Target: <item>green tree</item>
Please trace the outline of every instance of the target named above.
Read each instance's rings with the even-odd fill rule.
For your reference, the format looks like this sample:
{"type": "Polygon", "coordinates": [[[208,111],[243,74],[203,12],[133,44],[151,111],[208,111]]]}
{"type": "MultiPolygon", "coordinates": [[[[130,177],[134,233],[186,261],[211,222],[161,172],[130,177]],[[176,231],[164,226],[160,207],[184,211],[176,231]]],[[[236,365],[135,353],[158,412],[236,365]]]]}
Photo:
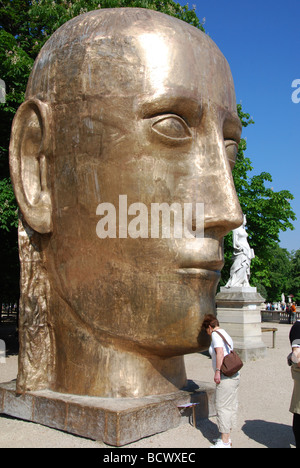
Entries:
{"type": "Polygon", "coordinates": [[[276,302],[281,300],[281,294],[284,293],[287,299],[288,294],[290,294],[291,282],[291,274],[292,268],[291,259],[291,255],[286,249],[282,249],[277,244],[272,250],[272,255],[269,268],[270,274],[270,285],[266,287],[267,293],[267,299],[272,302],[276,302]]]}
{"type": "MultiPolygon", "coordinates": [[[[294,229],[292,222],[296,217],[291,207],[290,202],[294,197],[289,191],[285,190],[277,192],[266,186],[273,181],[271,174],[264,172],[259,175],[250,176],[253,169],[251,160],[244,155],[247,148],[246,140],[242,137],[239,147],[236,165],[233,172],[234,180],[242,209],[247,218],[247,230],[249,238],[249,243],[255,252],[255,257],[252,261],[251,266],[251,284],[263,289],[271,286],[272,276],[270,270],[270,263],[273,257],[273,251],[279,244],[279,233],[288,229],[294,229]]],[[[222,274],[222,280],[221,285],[226,283],[230,275],[230,269],[232,262],[232,233],[225,237],[225,264],[222,274]]],[[[238,114],[244,128],[254,123],[249,114],[243,112],[241,105],[238,105],[238,114]]]]}
{"type": "Polygon", "coordinates": [[[13,302],[17,300],[19,295],[19,261],[17,239],[17,225],[18,221],[17,216],[17,208],[12,188],[9,179],[2,179],[0,182],[0,246],[1,244],[0,253],[0,308],[3,301],[4,302],[13,302]]]}
{"type": "Polygon", "coordinates": [[[300,304],[300,249],[296,250],[298,251],[293,251],[291,254],[291,266],[290,277],[289,290],[289,294],[291,294],[294,296],[294,300],[296,301],[299,306],[300,304]]]}
{"type": "Polygon", "coordinates": [[[281,294],[284,293],[287,301],[289,295],[293,295],[296,302],[300,305],[300,250],[289,252],[277,245],[272,250],[272,255],[270,255],[270,265],[269,269],[270,273],[270,285],[266,287],[267,295],[267,300],[274,302],[281,300],[281,294]]]}

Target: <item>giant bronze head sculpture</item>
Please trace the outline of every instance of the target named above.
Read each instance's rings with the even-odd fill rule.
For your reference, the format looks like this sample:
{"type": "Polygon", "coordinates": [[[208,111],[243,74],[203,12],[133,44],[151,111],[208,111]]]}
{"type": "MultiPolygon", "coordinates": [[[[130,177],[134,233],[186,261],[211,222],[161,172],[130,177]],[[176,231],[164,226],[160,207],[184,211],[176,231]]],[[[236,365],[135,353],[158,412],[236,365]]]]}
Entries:
{"type": "Polygon", "coordinates": [[[91,12],[71,20],[55,32],[42,49],[36,61],[27,87],[26,98],[14,119],[10,152],[11,174],[21,213],[19,237],[22,270],[21,283],[20,353],[18,391],[48,388],[60,392],[110,397],[135,396],[169,393],[185,385],[186,378],[183,355],[207,348],[207,337],[198,335],[204,314],[214,311],[215,293],[223,263],[223,236],[242,224],[242,216],[231,173],[235,160],[241,129],[236,110],[234,86],[228,63],[212,40],[201,31],[177,19],[146,9],[111,9],[91,12]],[[162,204],[168,207],[203,206],[203,235],[198,235],[194,207],[183,231],[192,235],[178,236],[174,231],[175,219],[171,209],[169,236],[152,227],[151,208],[162,204]]]}

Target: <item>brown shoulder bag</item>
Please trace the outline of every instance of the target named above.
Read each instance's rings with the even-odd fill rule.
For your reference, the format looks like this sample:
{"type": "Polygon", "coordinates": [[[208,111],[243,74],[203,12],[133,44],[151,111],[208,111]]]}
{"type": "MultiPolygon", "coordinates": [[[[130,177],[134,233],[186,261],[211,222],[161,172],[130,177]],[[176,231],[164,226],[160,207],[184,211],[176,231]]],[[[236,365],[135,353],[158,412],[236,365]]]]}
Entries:
{"type": "Polygon", "coordinates": [[[231,347],[227,341],[223,336],[221,333],[216,330],[214,332],[218,333],[229,348],[231,350],[229,354],[224,357],[222,365],[220,370],[225,376],[230,377],[237,373],[243,366],[243,362],[242,361],[238,355],[231,347]]]}

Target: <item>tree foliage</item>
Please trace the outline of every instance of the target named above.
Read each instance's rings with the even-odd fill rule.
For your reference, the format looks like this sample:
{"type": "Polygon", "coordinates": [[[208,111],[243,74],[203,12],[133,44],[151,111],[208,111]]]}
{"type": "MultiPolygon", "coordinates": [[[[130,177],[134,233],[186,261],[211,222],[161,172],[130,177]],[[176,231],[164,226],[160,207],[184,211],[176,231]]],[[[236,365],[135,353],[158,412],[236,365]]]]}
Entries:
{"type": "MultiPolygon", "coordinates": [[[[296,217],[291,207],[290,202],[294,197],[288,190],[282,190],[277,192],[267,186],[272,182],[272,177],[270,173],[266,172],[251,177],[251,173],[253,169],[252,164],[249,158],[245,157],[245,152],[247,148],[247,141],[242,137],[239,147],[236,165],[233,172],[234,180],[242,209],[247,218],[247,230],[249,238],[249,243],[255,252],[255,257],[252,261],[251,266],[251,284],[263,290],[271,285],[273,280],[270,270],[270,262],[272,261],[273,251],[279,244],[279,233],[288,229],[294,229],[292,222],[296,217]]],[[[232,233],[225,238],[225,266],[222,272],[222,284],[226,283],[230,275],[231,260],[233,248],[232,247],[232,233]]],[[[238,105],[238,113],[244,128],[254,123],[249,114],[243,112],[241,105],[238,105]]]]}
{"type": "Polygon", "coordinates": [[[280,248],[277,244],[272,250],[272,254],[270,264],[270,274],[272,278],[270,285],[266,288],[268,300],[274,302],[281,301],[281,293],[285,293],[286,301],[289,294],[294,296],[293,300],[300,304],[300,250],[289,252],[285,249],[280,248]]]}

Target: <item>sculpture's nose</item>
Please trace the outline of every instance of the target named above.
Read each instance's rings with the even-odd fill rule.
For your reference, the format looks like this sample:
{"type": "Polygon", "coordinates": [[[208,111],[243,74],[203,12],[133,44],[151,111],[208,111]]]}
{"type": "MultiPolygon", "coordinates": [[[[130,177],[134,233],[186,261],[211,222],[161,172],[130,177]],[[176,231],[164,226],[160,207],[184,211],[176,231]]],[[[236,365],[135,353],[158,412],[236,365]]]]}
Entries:
{"type": "Polygon", "coordinates": [[[220,238],[224,237],[227,233],[241,225],[243,221],[243,216],[233,180],[231,166],[226,149],[222,128],[219,123],[210,122],[205,129],[205,136],[199,135],[197,154],[195,160],[196,173],[198,174],[198,181],[194,183],[198,184],[199,197],[204,201],[204,223],[205,237],[209,236],[212,232],[214,237],[220,238]]]}

